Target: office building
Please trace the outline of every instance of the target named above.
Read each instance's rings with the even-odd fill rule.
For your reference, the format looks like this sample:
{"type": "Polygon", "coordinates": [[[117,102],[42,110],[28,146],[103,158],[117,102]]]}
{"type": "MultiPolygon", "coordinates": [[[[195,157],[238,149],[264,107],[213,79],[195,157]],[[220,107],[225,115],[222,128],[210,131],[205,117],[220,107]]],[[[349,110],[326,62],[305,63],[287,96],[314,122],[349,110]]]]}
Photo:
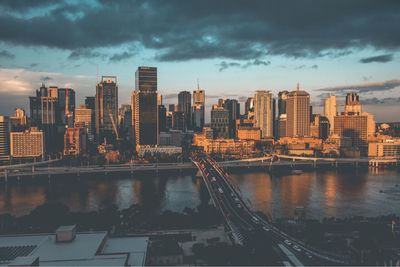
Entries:
{"type": "Polygon", "coordinates": [[[172,128],[175,130],[179,130],[184,132],[186,129],[186,114],[182,111],[177,111],[172,113],[172,128]]]}
{"type": "Polygon", "coordinates": [[[359,100],[359,95],[356,93],[348,93],[346,96],[345,104],[345,108],[344,112],[347,114],[352,115],[358,115],[362,113],[362,108],[361,104],[359,100]]]}
{"type": "Polygon", "coordinates": [[[10,152],[10,139],[9,141],[10,133],[10,127],[11,129],[10,121],[8,116],[0,116],[0,161],[5,161],[9,160],[10,152]]]}
{"type": "Polygon", "coordinates": [[[282,114],[286,114],[287,97],[288,97],[289,92],[287,91],[280,91],[278,94],[278,117],[282,114]]]}
{"type": "Polygon", "coordinates": [[[31,127],[30,129],[23,132],[10,132],[10,153],[13,158],[39,158],[44,157],[44,137],[43,132],[36,127],[31,127]]]}
{"type": "Polygon", "coordinates": [[[253,127],[239,126],[237,130],[237,137],[238,139],[249,140],[261,140],[261,132],[260,128],[253,127]]]}
{"type": "Polygon", "coordinates": [[[291,137],[306,137],[310,135],[310,95],[306,91],[300,90],[299,86],[298,84],[297,90],[290,92],[287,96],[286,109],[287,119],[286,132],[286,136],[291,137]]]}
{"type": "Polygon", "coordinates": [[[395,157],[399,158],[400,156],[400,139],[388,139],[381,142],[369,142],[368,147],[368,156],[371,157],[395,157]]]}
{"type": "Polygon", "coordinates": [[[197,132],[201,132],[204,126],[205,120],[205,91],[200,89],[199,85],[197,89],[193,91],[193,117],[192,115],[193,121],[192,119],[193,129],[197,132]]]}
{"type": "Polygon", "coordinates": [[[279,138],[288,136],[286,135],[287,119],[287,114],[282,114],[279,116],[278,127],[278,136],[279,138]]]}
{"type": "Polygon", "coordinates": [[[166,130],[172,129],[173,127],[173,112],[168,112],[170,111],[166,112],[166,130]]]}
{"type": "Polygon", "coordinates": [[[95,96],[86,96],[85,99],[85,106],[88,108],[93,110],[93,111],[95,110],[95,106],[96,98],[95,96]]]}
{"type": "Polygon", "coordinates": [[[61,124],[66,125],[68,124],[68,118],[73,118],[73,113],[75,109],[75,92],[73,89],[69,88],[58,88],[57,93],[58,103],[58,107],[60,111],[60,119],[59,119],[61,124]]]}
{"type": "Polygon", "coordinates": [[[254,126],[260,129],[262,138],[270,138],[274,137],[274,99],[272,93],[268,91],[261,90],[255,92],[254,99],[254,126]]]}
{"type": "Polygon", "coordinates": [[[158,145],[158,120],[157,91],[157,68],[153,67],[138,67],[138,68],[135,74],[136,82],[136,89],[132,96],[132,105],[133,119],[135,134],[135,142],[137,149],[143,145],[158,145]]]}
{"type": "Polygon", "coordinates": [[[229,111],[218,105],[213,105],[211,112],[211,128],[213,129],[215,138],[229,138],[229,128],[230,124],[229,119],[229,111]]]}
{"type": "Polygon", "coordinates": [[[169,112],[173,112],[177,111],[177,106],[174,104],[169,104],[168,109],[169,112]]]}
{"type": "Polygon", "coordinates": [[[225,99],[223,105],[223,106],[229,113],[229,137],[231,138],[235,138],[236,136],[236,120],[240,118],[240,103],[235,99],[225,99]]]}
{"type": "Polygon", "coordinates": [[[87,149],[87,135],[85,131],[85,129],[76,127],[72,128],[67,128],[64,135],[64,155],[73,156],[78,156],[83,154],[86,153],[87,149]]]}
{"type": "Polygon", "coordinates": [[[332,134],[334,129],[334,116],[338,115],[337,114],[337,104],[336,97],[335,95],[331,95],[327,97],[324,102],[324,116],[328,119],[330,126],[330,134],[332,134]]]}
{"type": "Polygon", "coordinates": [[[248,97],[246,101],[245,102],[245,114],[248,119],[250,119],[249,117],[249,113],[253,112],[254,110],[254,101],[253,97],[248,97]]]}
{"type": "Polygon", "coordinates": [[[323,140],[327,139],[329,135],[330,131],[330,124],[328,118],[324,116],[322,116],[318,114],[313,114],[312,117],[310,128],[310,136],[312,137],[319,138],[323,140]]]}
{"type": "Polygon", "coordinates": [[[89,141],[94,141],[94,133],[95,129],[94,120],[94,110],[91,109],[84,105],[79,106],[81,107],[75,108],[74,117],[75,115],[74,123],[74,127],[80,127],[84,128],[88,136],[89,141]]]}
{"type": "Polygon", "coordinates": [[[178,111],[184,113],[185,120],[185,124],[183,128],[184,131],[190,130],[192,129],[191,118],[192,116],[191,95],[189,91],[181,91],[178,95],[178,111]]]}
{"type": "Polygon", "coordinates": [[[105,141],[108,143],[114,144],[117,136],[118,126],[118,93],[117,76],[102,76],[101,81],[96,87],[95,106],[95,116],[96,140],[99,144],[105,141]]]}
{"type": "Polygon", "coordinates": [[[158,114],[159,128],[159,132],[165,132],[167,128],[167,111],[165,106],[163,105],[159,105],[158,108],[158,114]]]}
{"type": "Polygon", "coordinates": [[[10,117],[11,129],[13,131],[21,131],[26,129],[27,125],[27,117],[24,109],[20,108],[16,108],[15,111],[14,115],[10,117]]]}

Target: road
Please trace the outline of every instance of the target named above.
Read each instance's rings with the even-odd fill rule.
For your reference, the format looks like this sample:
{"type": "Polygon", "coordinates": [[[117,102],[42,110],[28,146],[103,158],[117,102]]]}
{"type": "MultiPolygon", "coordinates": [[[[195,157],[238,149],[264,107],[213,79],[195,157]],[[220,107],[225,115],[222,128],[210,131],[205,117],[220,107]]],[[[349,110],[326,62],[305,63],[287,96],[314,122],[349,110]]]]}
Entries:
{"type": "Polygon", "coordinates": [[[269,239],[281,249],[289,261],[294,265],[299,265],[299,263],[306,265],[339,265],[346,264],[346,257],[322,251],[311,247],[281,231],[270,222],[262,218],[252,211],[244,201],[236,188],[230,181],[229,176],[221,166],[210,157],[204,154],[196,154],[192,159],[202,174],[215,206],[219,208],[237,241],[243,244],[247,237],[257,235],[269,239]]]}

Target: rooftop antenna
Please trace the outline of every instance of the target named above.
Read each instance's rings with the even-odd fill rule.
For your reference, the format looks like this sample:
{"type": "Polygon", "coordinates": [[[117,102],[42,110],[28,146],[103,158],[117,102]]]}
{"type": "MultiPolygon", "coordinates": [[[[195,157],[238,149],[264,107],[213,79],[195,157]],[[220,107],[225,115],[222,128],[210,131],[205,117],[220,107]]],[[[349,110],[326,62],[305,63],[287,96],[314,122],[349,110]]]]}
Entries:
{"type": "Polygon", "coordinates": [[[297,86],[297,91],[299,91],[300,90],[299,83],[298,81],[297,86]]]}
{"type": "Polygon", "coordinates": [[[98,84],[99,83],[98,74],[98,64],[96,64],[96,83],[98,84]]]}
{"type": "Polygon", "coordinates": [[[199,83],[199,79],[197,77],[197,89],[200,90],[199,83]]]}

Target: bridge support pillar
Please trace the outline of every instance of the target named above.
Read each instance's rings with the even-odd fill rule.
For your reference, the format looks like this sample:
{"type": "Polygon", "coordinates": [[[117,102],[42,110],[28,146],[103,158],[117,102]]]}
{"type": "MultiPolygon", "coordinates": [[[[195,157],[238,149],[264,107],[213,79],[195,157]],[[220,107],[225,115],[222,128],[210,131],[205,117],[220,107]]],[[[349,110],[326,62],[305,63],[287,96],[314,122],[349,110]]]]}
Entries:
{"type": "Polygon", "coordinates": [[[316,159],[315,161],[314,159],[313,164],[314,170],[316,167],[316,159]]]}
{"type": "Polygon", "coordinates": [[[4,171],[5,183],[9,182],[8,181],[8,171],[6,168],[4,171]]]}
{"type": "Polygon", "coordinates": [[[35,167],[36,166],[32,165],[32,173],[36,172],[35,171],[35,167]]]}

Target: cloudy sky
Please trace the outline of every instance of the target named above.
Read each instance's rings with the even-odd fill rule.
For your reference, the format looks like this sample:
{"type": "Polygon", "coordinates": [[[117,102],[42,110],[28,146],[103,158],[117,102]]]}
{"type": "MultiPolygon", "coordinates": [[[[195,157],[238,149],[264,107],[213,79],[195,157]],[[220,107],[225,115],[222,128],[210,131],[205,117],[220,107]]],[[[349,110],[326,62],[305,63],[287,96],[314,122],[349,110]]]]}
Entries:
{"type": "Polygon", "coordinates": [[[198,78],[202,88],[206,90],[208,107],[218,98],[237,98],[242,101],[256,90],[265,89],[276,93],[281,90],[293,90],[298,82],[302,88],[310,92],[316,110],[320,110],[321,98],[333,91],[341,102],[343,95],[350,91],[359,92],[366,110],[374,113],[378,121],[400,121],[400,1],[371,1],[365,0],[329,1],[205,0],[200,1],[164,0],[155,1],[69,0],[62,1],[42,0],[1,0],[0,5],[0,114],[11,114],[16,106],[28,107],[28,95],[32,95],[42,82],[61,87],[70,87],[76,89],[78,105],[86,95],[94,95],[97,69],[100,75],[117,75],[119,85],[120,103],[128,103],[130,93],[134,85],[134,72],[139,65],[158,66],[158,85],[166,104],[175,102],[177,91],[196,89],[198,78]]]}

